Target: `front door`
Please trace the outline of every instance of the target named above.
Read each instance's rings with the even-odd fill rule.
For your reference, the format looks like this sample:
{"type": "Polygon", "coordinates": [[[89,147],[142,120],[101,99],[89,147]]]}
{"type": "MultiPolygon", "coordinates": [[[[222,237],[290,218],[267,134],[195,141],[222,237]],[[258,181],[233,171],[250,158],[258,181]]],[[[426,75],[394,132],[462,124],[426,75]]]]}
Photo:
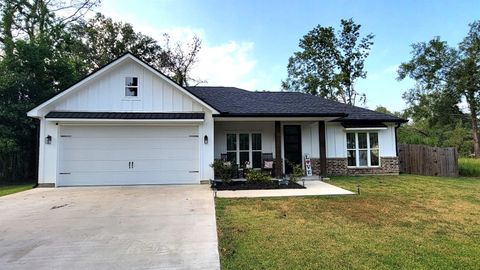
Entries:
{"type": "Polygon", "coordinates": [[[292,171],[292,164],[301,164],[302,162],[301,136],[301,125],[284,125],[284,157],[286,162],[285,165],[285,173],[289,175],[292,171]]]}

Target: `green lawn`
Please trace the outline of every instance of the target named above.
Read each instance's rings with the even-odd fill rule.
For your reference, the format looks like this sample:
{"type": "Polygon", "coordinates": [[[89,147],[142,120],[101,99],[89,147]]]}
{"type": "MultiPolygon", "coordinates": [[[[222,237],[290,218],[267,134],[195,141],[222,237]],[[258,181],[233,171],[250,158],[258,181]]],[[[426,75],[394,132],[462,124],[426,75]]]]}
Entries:
{"type": "Polygon", "coordinates": [[[332,179],[331,183],[354,191],[359,182],[361,186],[361,195],[322,197],[250,199],[216,199],[217,221],[222,269],[478,269],[480,262],[480,178],[444,178],[404,175],[400,176],[341,177],[332,179]]]}
{"type": "Polygon", "coordinates": [[[461,158],[458,160],[459,170],[459,174],[463,176],[480,176],[480,159],[470,158],[461,158]]]}
{"type": "Polygon", "coordinates": [[[19,192],[27,190],[32,189],[34,185],[32,184],[22,184],[20,185],[0,185],[0,197],[3,196],[19,192]]]}

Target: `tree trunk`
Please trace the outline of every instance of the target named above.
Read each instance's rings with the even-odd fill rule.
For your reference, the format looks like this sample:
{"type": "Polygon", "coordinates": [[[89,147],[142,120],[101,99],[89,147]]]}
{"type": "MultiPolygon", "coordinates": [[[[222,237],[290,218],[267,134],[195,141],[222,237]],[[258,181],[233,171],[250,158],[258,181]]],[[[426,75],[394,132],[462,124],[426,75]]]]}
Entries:
{"type": "Polygon", "coordinates": [[[474,106],[470,105],[470,114],[471,120],[474,145],[474,154],[476,158],[479,158],[480,156],[480,146],[478,128],[477,112],[475,104],[474,106]]]}

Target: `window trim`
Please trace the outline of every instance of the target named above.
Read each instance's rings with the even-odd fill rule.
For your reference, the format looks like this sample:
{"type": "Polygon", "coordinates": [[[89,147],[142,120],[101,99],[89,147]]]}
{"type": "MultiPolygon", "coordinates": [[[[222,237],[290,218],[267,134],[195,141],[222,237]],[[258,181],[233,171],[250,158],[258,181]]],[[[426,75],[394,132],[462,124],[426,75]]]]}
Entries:
{"type": "Polygon", "coordinates": [[[141,89],[140,84],[141,84],[140,80],[140,76],[136,75],[128,74],[123,76],[123,99],[126,100],[140,100],[141,94],[141,89]],[[126,93],[126,87],[135,88],[137,89],[137,95],[135,96],[127,96],[126,93]],[[137,86],[127,86],[126,81],[127,78],[137,78],[137,86]]]}
{"type": "Polygon", "coordinates": [[[380,148],[379,137],[380,135],[378,131],[366,131],[363,130],[359,131],[350,131],[345,133],[345,141],[347,161],[347,167],[350,168],[377,168],[381,167],[380,148]],[[358,139],[358,133],[366,133],[367,143],[367,148],[359,148],[358,139]],[[348,165],[348,151],[352,150],[356,151],[355,152],[355,161],[356,165],[352,166],[348,165]],[[355,136],[355,148],[348,148],[348,143],[347,134],[352,132],[355,136]],[[367,165],[359,165],[360,163],[360,158],[359,154],[360,150],[367,151],[367,165]],[[374,150],[378,150],[378,165],[371,165],[371,151],[374,150]],[[376,133],[377,135],[377,141],[378,147],[374,148],[371,147],[370,140],[370,133],[376,133]]]}
{"type": "Polygon", "coordinates": [[[231,132],[227,132],[225,133],[226,145],[226,153],[235,153],[236,163],[236,164],[240,166],[240,153],[243,152],[248,152],[249,154],[249,162],[253,169],[261,169],[261,165],[260,163],[260,167],[253,167],[253,154],[254,152],[258,152],[263,153],[263,136],[262,132],[248,131],[233,131],[231,132]],[[240,150],[240,134],[248,134],[249,141],[249,145],[248,150],[240,150]],[[236,136],[236,150],[228,150],[228,140],[227,138],[229,134],[235,134],[236,136]],[[252,134],[260,134],[261,143],[260,146],[261,150],[253,150],[253,145],[252,134]]]}

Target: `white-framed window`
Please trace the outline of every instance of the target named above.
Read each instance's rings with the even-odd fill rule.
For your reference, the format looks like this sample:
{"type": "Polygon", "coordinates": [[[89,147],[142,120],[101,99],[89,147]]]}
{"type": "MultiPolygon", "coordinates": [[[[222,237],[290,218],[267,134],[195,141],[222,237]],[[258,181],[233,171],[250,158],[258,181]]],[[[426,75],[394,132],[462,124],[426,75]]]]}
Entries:
{"type": "Polygon", "coordinates": [[[262,148],[262,137],[261,133],[249,133],[245,132],[233,133],[226,133],[227,145],[227,159],[241,166],[242,166],[248,161],[253,168],[261,168],[262,148]]]}
{"type": "Polygon", "coordinates": [[[375,167],[379,166],[379,151],[378,136],[378,132],[365,132],[349,132],[346,134],[347,140],[347,158],[348,166],[353,167],[375,167]]]}
{"type": "Polygon", "coordinates": [[[125,96],[128,97],[138,97],[139,86],[138,81],[138,77],[125,77],[125,96]]]}

